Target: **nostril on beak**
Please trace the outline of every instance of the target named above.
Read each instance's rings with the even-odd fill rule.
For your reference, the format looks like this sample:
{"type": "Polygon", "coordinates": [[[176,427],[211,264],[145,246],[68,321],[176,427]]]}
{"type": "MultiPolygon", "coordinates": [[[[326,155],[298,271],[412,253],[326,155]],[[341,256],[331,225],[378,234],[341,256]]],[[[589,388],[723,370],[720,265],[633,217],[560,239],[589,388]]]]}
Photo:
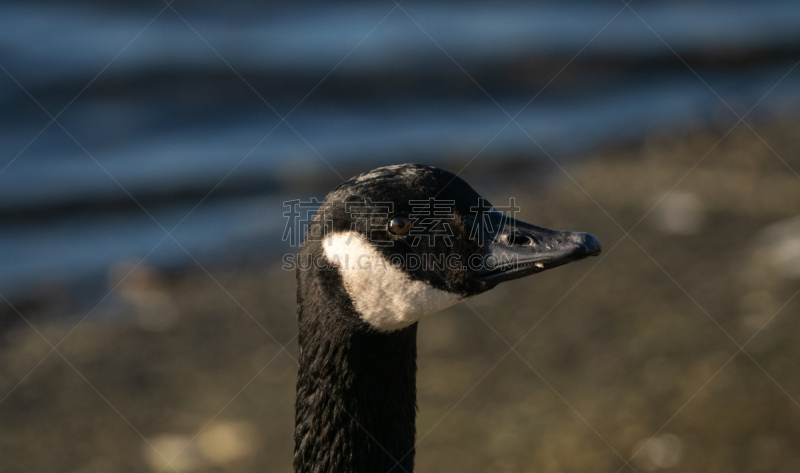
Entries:
{"type": "Polygon", "coordinates": [[[526,235],[516,234],[512,234],[507,237],[507,244],[510,246],[520,246],[529,245],[533,243],[532,239],[526,235]]]}

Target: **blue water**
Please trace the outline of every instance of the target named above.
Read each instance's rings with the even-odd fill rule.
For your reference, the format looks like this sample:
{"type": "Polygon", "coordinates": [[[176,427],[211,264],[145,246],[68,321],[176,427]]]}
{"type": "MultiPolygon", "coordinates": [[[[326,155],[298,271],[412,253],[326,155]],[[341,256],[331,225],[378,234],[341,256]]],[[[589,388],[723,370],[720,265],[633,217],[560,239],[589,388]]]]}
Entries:
{"type": "MultiPolygon", "coordinates": [[[[79,144],[48,119],[14,81],[0,73],[0,213],[0,275],[0,293],[21,296],[44,284],[70,283],[102,274],[115,262],[146,257],[149,265],[173,268],[194,265],[193,257],[208,265],[271,251],[276,254],[287,249],[281,240],[283,200],[325,194],[325,189],[291,190],[312,177],[365,170],[387,164],[423,159],[431,165],[512,156],[534,159],[568,159],[597,146],[716,123],[734,124],[736,118],[714,91],[742,115],[791,68],[800,47],[800,1],[631,4],[660,38],[637,17],[614,2],[502,4],[403,3],[418,26],[392,4],[264,8],[257,14],[223,14],[201,6],[186,10],[185,18],[228,64],[174,14],[167,10],[137,37],[161,7],[118,10],[81,5],[0,4],[0,63],[24,88],[55,114],[116,57],[94,84],[58,118],[79,144]],[[314,84],[342,60],[329,82],[382,85],[390,77],[423,76],[422,84],[447,84],[455,66],[439,46],[469,73],[483,78],[497,70],[505,74],[545,57],[563,65],[607,24],[579,59],[624,65],[621,70],[587,69],[554,84],[509,125],[509,119],[540,89],[540,85],[513,84],[490,90],[499,106],[475,87],[454,98],[403,90],[358,98],[327,91],[324,84],[284,122],[252,93],[246,105],[215,90],[193,89],[192,78],[230,74],[229,65],[259,84],[259,91],[285,115],[305,93],[291,97],[293,76],[314,84]],[[173,242],[158,224],[170,230],[223,178],[233,186],[243,182],[256,188],[241,195],[213,194],[176,228],[173,242]],[[763,51],[773,54],[750,67],[716,68],[710,58],[763,51]],[[134,204],[114,212],[104,203],[130,201],[129,194],[143,201],[152,218],[134,204]],[[673,55],[689,56],[714,93],[673,55]],[[146,82],[169,84],[167,97],[156,87],[135,85],[146,82]],[[269,89],[276,77],[283,78],[282,89],[269,89]]],[[[800,72],[785,77],[752,114],[759,118],[800,111],[800,72]]],[[[561,66],[541,73],[545,83],[561,66]]]]}
{"type": "MultiPolygon", "coordinates": [[[[400,70],[426,62],[439,62],[443,53],[400,9],[392,12],[393,2],[378,3],[271,10],[266,5],[261,15],[230,15],[214,19],[216,12],[199,10],[185,16],[190,23],[225,59],[238,68],[249,69],[330,71],[385,15],[390,14],[347,61],[348,68],[384,70],[400,70]]],[[[622,8],[622,2],[525,3],[404,3],[402,8],[450,54],[465,63],[511,59],[528,55],[575,54],[622,8]]],[[[31,85],[74,78],[90,78],[133,39],[162,7],[155,1],[152,10],[121,15],[73,6],[0,5],[0,49],[5,50],[4,66],[16,72],[21,82],[31,85]]],[[[632,2],[633,9],[679,54],[709,48],[731,48],[791,43],[800,40],[800,5],[796,1],[774,1],[760,2],[632,2]]],[[[116,62],[110,74],[120,74],[167,65],[175,67],[226,67],[177,16],[167,11],[156,20],[116,62]]],[[[633,13],[622,11],[584,54],[647,55],[665,54],[664,45],[633,13]]],[[[5,86],[5,93],[13,93],[13,87],[5,86]]]]}

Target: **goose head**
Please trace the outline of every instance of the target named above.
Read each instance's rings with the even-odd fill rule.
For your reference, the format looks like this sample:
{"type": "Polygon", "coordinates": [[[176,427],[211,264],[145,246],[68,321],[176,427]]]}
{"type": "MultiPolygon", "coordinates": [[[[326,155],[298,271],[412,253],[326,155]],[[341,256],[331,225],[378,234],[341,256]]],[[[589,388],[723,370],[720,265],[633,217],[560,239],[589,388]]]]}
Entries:
{"type": "Polygon", "coordinates": [[[347,313],[379,332],[391,332],[403,329],[442,309],[489,290],[502,282],[527,276],[599,253],[601,249],[598,239],[587,233],[552,230],[519,221],[494,207],[461,178],[449,172],[427,165],[405,164],[379,168],[346,181],[329,194],[309,227],[303,252],[312,257],[315,269],[335,272],[349,302],[347,313]]]}
{"type": "Polygon", "coordinates": [[[530,275],[601,252],[598,240],[589,234],[550,230],[512,219],[493,206],[456,175],[430,166],[410,164],[380,168],[347,180],[328,195],[309,226],[298,263],[299,364],[296,395],[295,472],[300,473],[371,471],[412,473],[414,463],[416,399],[416,322],[440,310],[493,288],[501,282],[530,275]]]}

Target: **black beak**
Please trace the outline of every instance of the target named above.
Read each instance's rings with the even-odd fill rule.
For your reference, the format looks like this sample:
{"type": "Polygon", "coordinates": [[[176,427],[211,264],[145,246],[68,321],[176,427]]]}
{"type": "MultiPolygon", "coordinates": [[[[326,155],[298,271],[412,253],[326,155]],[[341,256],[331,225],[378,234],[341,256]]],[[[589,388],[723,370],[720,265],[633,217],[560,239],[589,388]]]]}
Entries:
{"type": "Polygon", "coordinates": [[[485,214],[484,236],[486,249],[481,268],[476,272],[478,277],[488,283],[498,283],[530,275],[577,260],[597,255],[602,251],[599,240],[591,234],[585,233],[552,230],[526,223],[494,211],[485,214]]]}

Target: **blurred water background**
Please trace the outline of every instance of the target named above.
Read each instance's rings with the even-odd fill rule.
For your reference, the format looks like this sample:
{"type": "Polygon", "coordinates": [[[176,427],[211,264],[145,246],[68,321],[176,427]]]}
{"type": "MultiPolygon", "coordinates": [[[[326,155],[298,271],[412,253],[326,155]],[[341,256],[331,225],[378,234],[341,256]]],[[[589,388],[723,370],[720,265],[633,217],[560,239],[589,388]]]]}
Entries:
{"type": "Polygon", "coordinates": [[[420,161],[456,172],[496,205],[515,197],[522,220],[549,227],[592,232],[603,242],[603,255],[506,284],[419,323],[418,471],[604,473],[671,471],[795,473],[800,461],[800,165],[800,2],[665,0],[545,2],[268,2],[176,1],[70,1],[0,1],[0,297],[0,472],[194,472],[291,471],[296,337],[295,273],[281,270],[280,255],[293,250],[284,239],[286,200],[321,198],[343,179],[385,164],[420,161]]]}
{"type": "MultiPolygon", "coordinates": [[[[9,74],[0,75],[0,248],[0,285],[8,295],[23,295],[42,285],[67,285],[103,274],[114,261],[147,255],[149,263],[166,269],[187,264],[184,251],[170,240],[159,242],[174,226],[176,239],[206,264],[281,253],[282,201],[322,195],[342,177],[382,165],[411,160],[459,168],[475,155],[480,162],[533,162],[553,157],[573,158],[585,151],[665,132],[733,124],[775,84],[800,51],[800,3],[778,0],[767,2],[637,2],[636,15],[614,2],[502,2],[482,3],[412,2],[403,6],[410,17],[392,4],[354,3],[331,5],[305,2],[292,6],[269,2],[192,2],[181,5],[179,16],[158,2],[3,2],[0,6],[0,62],[9,74]],[[684,59],[714,91],[687,69],[684,59]],[[65,129],[51,122],[49,112],[65,129]]],[[[796,113],[800,104],[800,76],[794,73],[766,97],[750,118],[796,113]]]]}

